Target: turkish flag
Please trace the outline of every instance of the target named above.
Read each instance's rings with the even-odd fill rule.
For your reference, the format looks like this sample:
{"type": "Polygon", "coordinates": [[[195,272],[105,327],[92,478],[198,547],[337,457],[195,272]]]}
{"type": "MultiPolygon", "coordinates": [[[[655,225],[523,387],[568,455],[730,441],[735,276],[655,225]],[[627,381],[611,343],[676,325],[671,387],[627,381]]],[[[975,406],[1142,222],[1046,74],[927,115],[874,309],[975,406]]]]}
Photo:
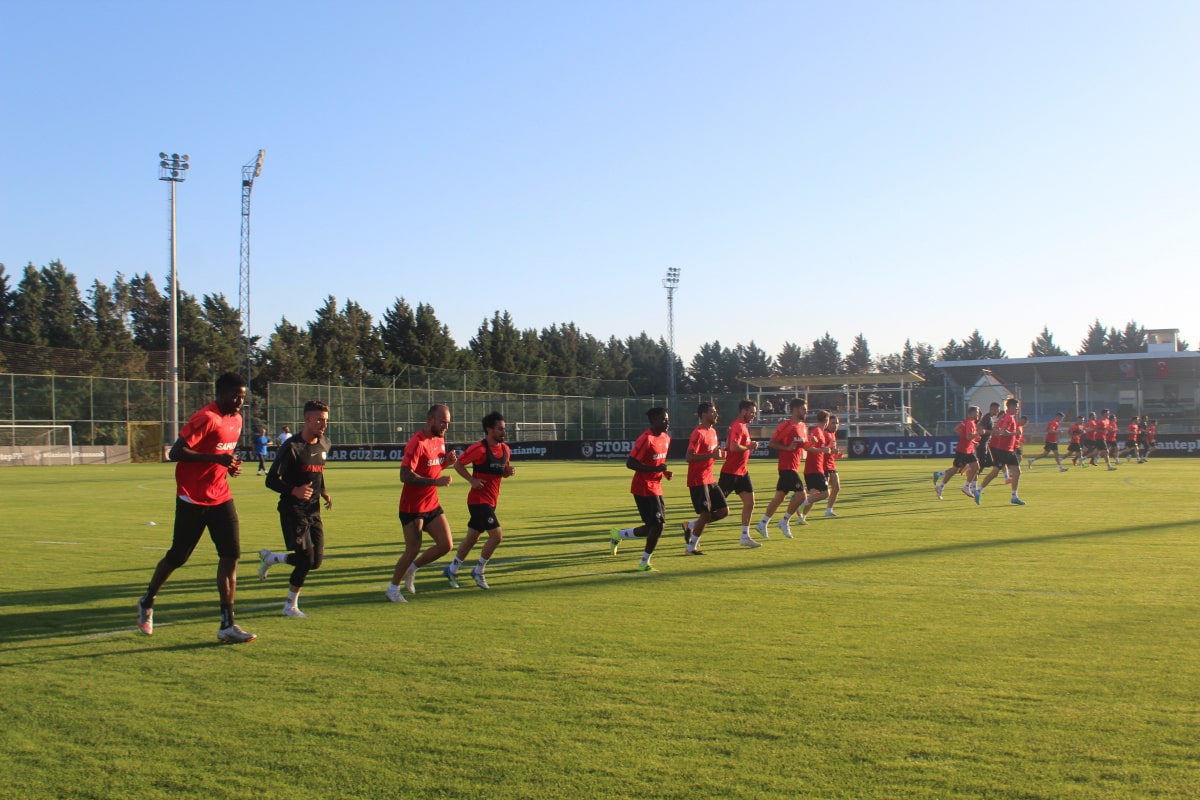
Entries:
{"type": "Polygon", "coordinates": [[[1160,378],[1166,378],[1170,377],[1170,371],[1169,362],[1165,360],[1158,360],[1156,363],[1156,375],[1160,378]]]}

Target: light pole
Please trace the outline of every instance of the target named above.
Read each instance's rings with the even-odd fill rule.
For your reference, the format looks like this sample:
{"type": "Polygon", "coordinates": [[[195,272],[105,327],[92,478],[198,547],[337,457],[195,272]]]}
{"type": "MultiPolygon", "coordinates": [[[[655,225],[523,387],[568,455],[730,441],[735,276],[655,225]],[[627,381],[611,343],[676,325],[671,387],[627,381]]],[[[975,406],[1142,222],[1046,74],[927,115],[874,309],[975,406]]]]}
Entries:
{"type": "Polygon", "coordinates": [[[170,412],[173,427],[167,442],[173,442],[179,431],[179,374],[178,351],[178,281],[176,255],[176,185],[184,181],[189,165],[189,155],[159,153],[159,179],[170,183],[170,275],[171,291],[170,314],[170,365],[171,395],[170,412]]]}
{"type": "Polygon", "coordinates": [[[260,177],[265,150],[260,149],[256,158],[242,166],[241,227],[239,270],[239,310],[243,331],[243,346],[245,362],[247,389],[247,398],[243,408],[244,428],[247,434],[248,446],[252,447],[255,434],[251,420],[252,393],[251,389],[253,352],[250,328],[250,199],[255,178],[260,177]]]}
{"type": "Polygon", "coordinates": [[[673,305],[674,293],[679,284],[681,268],[669,267],[662,283],[667,292],[668,308],[668,344],[669,348],[668,359],[668,408],[675,397],[675,376],[674,372],[675,350],[674,322],[673,305]]]}

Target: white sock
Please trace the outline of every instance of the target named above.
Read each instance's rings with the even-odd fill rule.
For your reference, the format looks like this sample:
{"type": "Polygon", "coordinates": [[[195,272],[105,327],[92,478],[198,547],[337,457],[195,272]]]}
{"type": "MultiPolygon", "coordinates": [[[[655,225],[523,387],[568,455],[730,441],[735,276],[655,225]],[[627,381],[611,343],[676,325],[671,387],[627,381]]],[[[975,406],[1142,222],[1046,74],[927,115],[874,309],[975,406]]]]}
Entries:
{"type": "Polygon", "coordinates": [[[783,524],[787,524],[792,516],[793,515],[789,513],[785,513],[783,517],[782,522],[783,524]]]}
{"type": "Polygon", "coordinates": [[[634,528],[626,528],[624,529],[620,529],[618,532],[619,537],[623,539],[635,538],[634,535],[634,528]]]}
{"type": "Polygon", "coordinates": [[[287,598],[287,604],[292,607],[297,607],[298,597],[299,591],[293,592],[289,591],[287,598]]]}
{"type": "Polygon", "coordinates": [[[480,572],[484,570],[489,560],[481,556],[478,561],[477,567],[480,572]]]}
{"type": "Polygon", "coordinates": [[[750,529],[748,525],[744,525],[742,528],[742,536],[746,538],[750,538],[750,529]]]}
{"type": "Polygon", "coordinates": [[[689,532],[691,531],[694,525],[698,520],[691,520],[686,522],[685,525],[689,532]]]}
{"type": "Polygon", "coordinates": [[[641,564],[646,564],[650,562],[651,554],[649,553],[643,552],[641,560],[641,564]]]}

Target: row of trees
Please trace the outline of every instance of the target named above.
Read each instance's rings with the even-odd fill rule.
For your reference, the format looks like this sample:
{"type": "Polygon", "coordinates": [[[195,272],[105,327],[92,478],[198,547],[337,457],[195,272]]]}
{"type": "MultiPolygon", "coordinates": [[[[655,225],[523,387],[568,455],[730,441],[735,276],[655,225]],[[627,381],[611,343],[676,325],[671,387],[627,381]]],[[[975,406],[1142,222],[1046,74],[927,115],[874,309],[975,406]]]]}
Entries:
{"type": "MultiPolygon", "coordinates": [[[[481,371],[547,378],[520,390],[573,392],[568,384],[548,381],[550,377],[592,380],[588,393],[596,393],[594,380],[611,381],[609,391],[639,395],[665,394],[671,354],[665,340],[646,335],[600,339],[567,322],[540,329],[519,329],[507,311],[497,311],[483,321],[465,347],[455,342],[431,305],[396,299],[377,322],[355,301],[340,303],[331,295],[304,328],[282,318],[265,342],[251,339],[256,389],[271,381],[382,385],[415,366],[434,370],[481,371]]],[[[148,374],[146,351],[165,351],[169,346],[170,287],[161,293],[148,273],[128,279],[119,274],[109,286],[95,280],[85,293],[60,261],[39,268],[28,264],[16,285],[0,263],[0,341],[84,351],[95,374],[148,374]]],[[[906,341],[903,351],[875,357],[860,333],[846,355],[828,332],[805,347],[789,341],[773,356],[753,342],[727,347],[716,341],[704,344],[686,365],[674,355],[677,389],[686,392],[737,392],[739,376],[827,374],[912,371],[932,378],[934,361],[1006,358],[999,341],[988,341],[977,329],[960,342],[952,338],[940,351],[926,343],[906,341]]],[[[199,297],[180,291],[178,313],[183,378],[205,381],[225,370],[243,371],[244,333],[238,311],[221,293],[199,297]]],[[[1094,321],[1077,354],[1140,352],[1145,350],[1145,329],[1131,321],[1121,331],[1094,321]]],[[[1030,356],[1067,355],[1046,327],[1031,344],[1030,356]]],[[[0,349],[0,371],[7,368],[0,349]]]]}

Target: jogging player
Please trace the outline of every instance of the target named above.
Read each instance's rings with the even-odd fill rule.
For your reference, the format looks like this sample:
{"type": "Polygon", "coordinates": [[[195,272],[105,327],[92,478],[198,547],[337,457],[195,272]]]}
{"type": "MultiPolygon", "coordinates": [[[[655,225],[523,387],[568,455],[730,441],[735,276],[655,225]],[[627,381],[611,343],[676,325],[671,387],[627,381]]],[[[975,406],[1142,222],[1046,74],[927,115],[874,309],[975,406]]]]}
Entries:
{"type": "Polygon", "coordinates": [[[1027,505],[1019,497],[1018,493],[1021,471],[1019,459],[1015,454],[1019,436],[1019,422],[1017,416],[1019,401],[1015,398],[1008,398],[1005,403],[1005,413],[995,422],[989,446],[993,466],[990,471],[979,484],[974,493],[976,504],[980,504],[982,492],[987,486],[1000,472],[1002,468],[1007,468],[1011,476],[1012,493],[1010,502],[1014,505],[1027,505]]]}
{"type": "Polygon", "coordinates": [[[829,412],[823,409],[816,412],[817,424],[808,431],[809,437],[805,447],[804,473],[806,496],[799,509],[798,515],[803,525],[813,505],[829,497],[829,487],[825,472],[826,457],[833,452],[832,438],[827,428],[829,420],[829,412]]]}
{"type": "Polygon", "coordinates": [[[955,448],[954,460],[950,469],[939,473],[935,473],[935,488],[938,499],[942,500],[944,490],[951,477],[960,473],[964,474],[965,483],[962,489],[963,493],[973,498],[976,478],[979,471],[979,462],[976,451],[980,436],[977,427],[980,416],[980,407],[972,405],[967,408],[965,418],[955,427],[958,438],[955,448]]]}
{"type": "MultiPolygon", "coordinates": [[[[807,411],[807,401],[802,398],[794,398],[789,402],[790,418],[779,423],[768,445],[778,453],[778,479],[775,492],[756,528],[763,538],[769,538],[768,530],[772,516],[790,492],[793,496],[779,525],[785,538],[793,538],[789,523],[790,519],[805,499],[805,488],[799,472],[802,452],[808,437],[807,427],[804,421],[807,411]]],[[[801,518],[799,524],[807,524],[801,518]]]]}
{"type": "Polygon", "coordinates": [[[755,504],[754,490],[748,470],[748,463],[752,453],[757,449],[759,443],[751,438],[748,426],[756,417],[757,407],[753,400],[745,399],[739,402],[737,418],[731,423],[727,440],[726,457],[719,474],[718,485],[725,497],[736,492],[742,503],[740,546],[753,548],[762,546],[750,535],[750,524],[755,504]]]}
{"type": "Polygon", "coordinates": [[[444,436],[452,418],[447,405],[435,404],[427,411],[427,423],[407,442],[402,459],[400,473],[402,489],[399,505],[399,516],[403,529],[405,548],[395,567],[391,583],[386,591],[387,600],[398,603],[407,602],[401,592],[401,581],[409,595],[416,595],[415,575],[418,568],[437,560],[453,547],[450,526],[438,499],[438,488],[450,485],[451,475],[442,474],[444,468],[453,466],[456,460],[455,451],[446,449],[444,436]],[[433,539],[433,544],[424,551],[420,551],[424,532],[433,539]]]}
{"type": "Polygon", "coordinates": [[[187,562],[206,529],[218,552],[217,584],[220,601],[220,625],[216,638],[223,643],[253,642],[257,635],[245,631],[235,623],[236,568],[240,555],[239,521],[227,477],[240,475],[241,462],[235,453],[243,419],[239,413],[246,396],[246,379],[234,373],[225,373],[216,380],[216,400],[196,412],[183,427],[168,454],[168,459],[175,462],[176,496],[172,546],[157,565],[144,596],[138,601],[138,628],[147,635],[153,634],[153,609],[157,593],[173,572],[187,562]]]}
{"type": "Polygon", "coordinates": [[[467,499],[469,518],[466,533],[451,564],[442,571],[453,588],[459,588],[457,573],[482,534],[486,532],[487,536],[478,562],[470,573],[478,588],[490,589],[485,576],[486,565],[503,539],[503,530],[495,513],[502,479],[515,475],[515,470],[511,464],[511,451],[506,442],[506,425],[504,417],[496,410],[482,418],[484,438],[466,448],[453,467],[471,487],[467,499]],[[471,472],[467,472],[467,465],[471,466],[471,472]]]}
{"type": "Polygon", "coordinates": [[[1067,414],[1060,411],[1046,425],[1043,451],[1038,455],[1028,459],[1028,466],[1032,467],[1035,461],[1042,458],[1053,456],[1060,472],[1065,472],[1067,468],[1062,465],[1062,458],[1058,451],[1059,426],[1067,414]]]}
{"type": "Polygon", "coordinates": [[[659,406],[648,410],[649,428],[639,436],[626,462],[626,467],[634,472],[630,489],[643,524],[634,528],[611,529],[610,534],[612,556],[616,556],[620,541],[635,538],[645,538],[646,542],[638,570],[645,572],[653,571],[650,560],[665,526],[665,512],[661,484],[662,479],[670,480],[673,473],[665,467],[670,440],[668,432],[670,422],[668,410],[659,406]]]}
{"type": "Polygon", "coordinates": [[[266,487],[280,494],[278,505],[285,552],[274,552],[267,548],[260,550],[259,578],[265,580],[272,565],[286,563],[293,567],[283,614],[290,617],[308,617],[298,606],[298,596],[309,572],[320,567],[323,560],[324,536],[321,506],[323,500],[326,510],[333,507],[325,482],[324,471],[330,443],[325,434],[328,425],[329,407],[323,401],[311,400],[304,405],[304,423],[300,433],[290,438],[278,451],[266,478],[266,487]]]}
{"type": "Polygon", "coordinates": [[[725,458],[725,451],[720,447],[715,425],[718,420],[718,413],[712,402],[701,402],[697,407],[698,424],[690,436],[686,456],[688,467],[687,484],[696,518],[681,525],[686,543],[685,555],[703,555],[698,548],[699,539],[708,524],[724,518],[729,514],[724,494],[719,488],[713,474],[714,460],[725,458]]]}

